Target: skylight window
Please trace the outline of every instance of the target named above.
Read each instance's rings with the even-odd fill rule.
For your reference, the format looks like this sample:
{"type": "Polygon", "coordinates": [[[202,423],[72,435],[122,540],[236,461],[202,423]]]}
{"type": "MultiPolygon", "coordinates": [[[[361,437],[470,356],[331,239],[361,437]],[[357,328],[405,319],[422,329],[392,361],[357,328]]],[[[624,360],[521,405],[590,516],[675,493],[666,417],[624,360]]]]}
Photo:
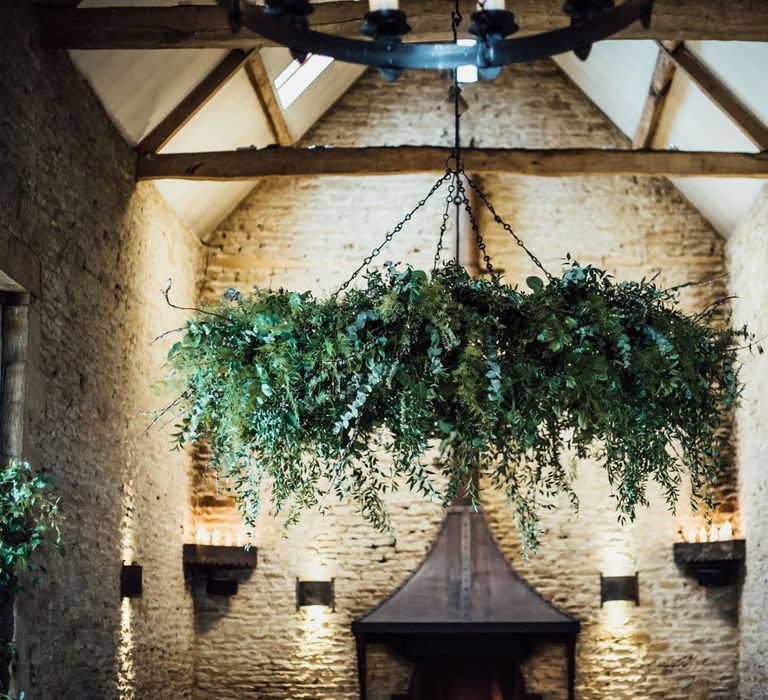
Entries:
{"type": "MultiPolygon", "coordinates": [[[[478,81],[478,70],[476,65],[470,65],[457,66],[457,80],[461,83],[473,83],[478,81]]],[[[475,40],[467,39],[459,39],[457,43],[461,46],[473,46],[477,43],[475,40]]]]}
{"type": "Polygon", "coordinates": [[[282,108],[287,109],[332,62],[333,58],[310,53],[302,64],[296,59],[282,71],[273,82],[282,108]]]}

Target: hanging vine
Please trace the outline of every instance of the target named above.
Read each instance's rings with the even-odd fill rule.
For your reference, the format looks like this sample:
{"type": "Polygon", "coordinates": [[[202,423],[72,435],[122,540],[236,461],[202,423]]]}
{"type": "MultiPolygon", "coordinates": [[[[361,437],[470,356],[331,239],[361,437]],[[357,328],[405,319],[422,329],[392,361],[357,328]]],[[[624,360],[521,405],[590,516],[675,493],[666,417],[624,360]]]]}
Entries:
{"type": "Polygon", "coordinates": [[[696,505],[717,477],[723,440],[718,431],[723,411],[732,405],[740,390],[735,367],[735,344],[748,337],[746,330],[710,327],[705,316],[687,315],[677,308],[676,292],[660,289],[652,281],[617,283],[602,270],[569,260],[561,277],[528,279],[525,291],[501,283],[497,277],[477,281],[452,262],[430,273],[390,264],[366,275],[366,285],[322,300],[307,292],[257,290],[247,297],[236,294],[196,315],[187,325],[184,336],[170,351],[171,380],[181,391],[178,445],[204,438],[212,448],[214,466],[237,499],[248,522],[258,518],[263,490],[267,487],[276,512],[292,523],[304,509],[329,507],[328,494],[355,500],[364,516],[382,531],[390,527],[383,496],[403,482],[418,493],[448,502],[471,486],[474,469],[505,493],[514,511],[525,551],[537,548],[539,512],[564,493],[576,504],[572,472],[562,455],[564,434],[577,457],[593,456],[603,468],[611,485],[620,520],[633,519],[650,480],[658,483],[671,507],[687,474],[696,505]]]}

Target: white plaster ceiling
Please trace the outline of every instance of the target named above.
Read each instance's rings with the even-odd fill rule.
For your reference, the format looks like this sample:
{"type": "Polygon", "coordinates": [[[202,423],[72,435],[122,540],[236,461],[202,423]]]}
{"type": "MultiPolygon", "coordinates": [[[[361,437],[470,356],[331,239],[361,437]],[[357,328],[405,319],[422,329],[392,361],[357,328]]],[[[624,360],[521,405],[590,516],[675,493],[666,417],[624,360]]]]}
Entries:
{"type": "MultiPolygon", "coordinates": [[[[564,71],[616,125],[629,138],[633,137],[641,116],[658,53],[655,43],[648,41],[608,41],[595,45],[587,62],[580,62],[572,53],[554,59],[564,71]]],[[[679,69],[675,75],[652,146],[661,149],[757,152],[758,148],[679,69]]],[[[758,117],[768,125],[768,43],[730,42],[686,42],[686,46],[758,117]]],[[[728,236],[746,215],[764,184],[764,180],[735,178],[672,178],[673,182],[682,193],[712,224],[723,235],[728,236]]]]}
{"type": "MultiPolygon", "coordinates": [[[[224,50],[175,50],[151,50],[70,51],[73,62],[92,87],[128,144],[134,146],[168,115],[226,54],[224,50]]],[[[217,93],[162,149],[162,153],[211,151],[253,147],[262,148],[275,142],[269,123],[245,71],[241,69],[217,93]]],[[[154,183],[178,216],[202,238],[206,238],[248,193],[254,184],[247,182],[204,182],[180,180],[165,180],[154,183]]],[[[363,67],[334,62],[282,113],[294,140],[299,140],[364,71],[363,67]]],[[[291,62],[288,49],[262,49],[262,56],[268,74],[272,80],[291,62]]],[[[84,0],[79,7],[178,5],[177,0],[84,0]]],[[[215,0],[199,0],[193,4],[215,4],[215,0]]]]}

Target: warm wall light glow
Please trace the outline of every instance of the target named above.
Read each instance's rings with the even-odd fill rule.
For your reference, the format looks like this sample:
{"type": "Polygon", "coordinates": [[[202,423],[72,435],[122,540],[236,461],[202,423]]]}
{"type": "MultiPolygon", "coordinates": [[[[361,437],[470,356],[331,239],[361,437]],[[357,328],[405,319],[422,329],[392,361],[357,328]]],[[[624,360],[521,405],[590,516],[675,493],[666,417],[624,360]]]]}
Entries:
{"type": "Polygon", "coordinates": [[[275,79],[274,86],[283,109],[287,109],[309,86],[323,72],[333,63],[333,58],[310,53],[302,64],[296,59],[275,79]]]}
{"type": "MultiPolygon", "coordinates": [[[[120,700],[135,700],[135,642],[132,625],[133,606],[139,603],[132,598],[122,598],[120,602],[120,620],[119,643],[116,651],[117,683],[120,700]]],[[[134,531],[134,498],[132,484],[126,483],[123,490],[123,515],[121,523],[121,561],[126,562],[131,562],[135,560],[136,554],[134,531]]]]}
{"type": "Polygon", "coordinates": [[[121,613],[120,640],[117,652],[117,681],[120,700],[135,700],[135,644],[132,627],[132,618],[133,604],[131,599],[125,597],[121,602],[121,613]]]}

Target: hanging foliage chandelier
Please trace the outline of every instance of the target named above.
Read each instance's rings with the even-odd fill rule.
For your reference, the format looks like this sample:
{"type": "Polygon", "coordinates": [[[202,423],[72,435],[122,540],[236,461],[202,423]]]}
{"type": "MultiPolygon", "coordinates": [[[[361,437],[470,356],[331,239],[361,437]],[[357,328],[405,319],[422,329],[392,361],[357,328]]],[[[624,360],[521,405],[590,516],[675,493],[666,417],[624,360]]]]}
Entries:
{"type": "MultiPolygon", "coordinates": [[[[722,419],[739,395],[737,351],[741,342],[754,343],[748,331],[712,321],[727,299],[717,300],[698,314],[685,313],[678,307],[678,287],[663,289],[653,279],[618,283],[603,270],[566,258],[562,274],[552,274],[504,219],[463,166],[460,133],[460,87],[456,70],[452,87],[455,146],[439,179],[332,294],[321,298],[310,292],[258,289],[247,295],[231,289],[219,303],[198,307],[169,354],[169,382],[178,397],[156,417],[176,416],[176,444],[207,440],[219,483],[236,498],[246,522],[254,525],[266,496],[274,513],[293,523],[305,509],[326,510],[334,499],[354,501],[364,517],[381,530],[390,528],[384,494],[403,485],[424,496],[449,503],[458,496],[478,501],[478,478],[503,492],[515,515],[524,554],[538,546],[540,510],[559,506],[563,497],[575,507],[575,459],[590,457],[605,470],[620,521],[633,520],[638,505],[647,505],[646,488],[654,481],[672,508],[687,476],[693,503],[711,504],[726,442],[722,419]],[[369,269],[384,249],[438,192],[445,195],[431,272],[387,261],[382,269],[369,269]],[[526,289],[504,283],[493,265],[479,226],[480,211],[512,237],[540,272],[526,280],[526,289]],[[459,215],[463,209],[486,271],[475,279],[461,266],[459,215]],[[451,245],[448,222],[456,211],[455,245],[451,245]]],[[[311,38],[305,22],[270,13],[269,6],[306,7],[300,0],[288,0],[244,12],[243,20],[255,17],[298,37],[311,38]]],[[[638,11],[649,3],[629,0],[612,12],[638,11]]],[[[455,39],[460,18],[457,0],[451,20],[455,39]]],[[[424,55],[431,60],[442,50],[433,43],[424,55]]],[[[318,49],[306,43],[290,43],[301,51],[318,49]]],[[[413,66],[386,63],[387,70],[413,66]]]]}
{"type": "MultiPolygon", "coordinates": [[[[341,61],[377,67],[386,79],[394,80],[403,69],[455,69],[461,66],[475,65],[482,79],[494,79],[504,65],[545,59],[558,54],[572,51],[585,60],[592,44],[609,37],[638,21],[646,28],[650,25],[653,0],[623,0],[617,7],[612,0],[566,0],[562,10],[571,23],[563,28],[517,38],[509,38],[525,26],[524,18],[517,19],[505,6],[504,0],[485,0],[477,3],[477,11],[472,14],[468,32],[477,40],[471,45],[461,45],[454,41],[430,42],[403,42],[402,38],[411,31],[406,13],[399,9],[397,0],[370,0],[370,10],[363,18],[359,31],[370,40],[354,39],[313,30],[309,21],[314,7],[309,0],[268,0],[261,6],[239,0],[229,0],[230,19],[234,32],[244,26],[256,33],[290,49],[295,57],[301,59],[310,53],[328,56],[341,61]]],[[[453,19],[461,20],[457,5],[453,19]]]]}

